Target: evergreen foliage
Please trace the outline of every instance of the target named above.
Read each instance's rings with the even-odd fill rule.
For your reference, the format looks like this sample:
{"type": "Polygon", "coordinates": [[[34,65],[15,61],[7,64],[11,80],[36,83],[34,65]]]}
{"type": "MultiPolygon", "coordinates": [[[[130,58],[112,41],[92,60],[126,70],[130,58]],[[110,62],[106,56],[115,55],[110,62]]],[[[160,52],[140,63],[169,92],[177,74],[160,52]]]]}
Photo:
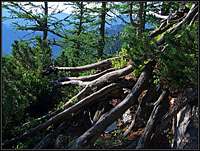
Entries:
{"type": "MultiPolygon", "coordinates": [[[[112,61],[112,67],[116,69],[124,68],[128,63],[133,64],[134,68],[132,75],[134,78],[138,78],[144,67],[149,61],[151,57],[157,60],[157,65],[154,71],[153,81],[155,85],[159,84],[165,88],[182,90],[187,87],[197,87],[198,77],[197,72],[198,54],[198,21],[189,26],[184,26],[174,35],[165,32],[152,39],[148,36],[151,31],[142,28],[147,22],[151,22],[155,26],[160,25],[161,20],[145,13],[149,11],[155,11],[157,14],[161,9],[162,15],[168,15],[170,11],[174,12],[183,9],[191,8],[191,2],[184,4],[177,2],[147,2],[122,2],[117,4],[112,2],[102,3],[101,7],[87,8],[89,2],[71,2],[65,4],[73,6],[73,12],[70,14],[71,20],[59,21],[53,19],[53,14],[36,13],[32,14],[31,10],[23,10],[25,6],[21,7],[15,2],[3,6],[12,13],[12,18],[21,18],[31,21],[32,25],[15,23],[17,30],[27,30],[30,28],[34,31],[40,31],[44,32],[43,38],[39,37],[33,37],[34,41],[32,44],[26,40],[15,41],[12,46],[12,54],[2,57],[2,122],[3,140],[10,139],[14,136],[19,135],[38,124],[46,120],[39,121],[35,119],[58,109],[63,109],[63,105],[81,90],[81,86],[57,87],[51,82],[61,77],[69,77],[82,76],[94,74],[94,70],[77,73],[56,71],[52,74],[47,76],[42,73],[48,66],[71,67],[81,66],[97,62],[105,58],[118,56],[120,59],[112,61]],[[105,54],[106,46],[110,45],[110,41],[114,41],[115,36],[110,36],[106,33],[106,29],[105,25],[109,23],[111,15],[117,13],[121,15],[129,15],[129,21],[121,19],[125,22],[123,31],[119,33],[121,47],[119,51],[109,54],[105,54]],[[51,45],[48,38],[48,32],[61,35],[58,42],[62,50],[59,56],[53,60],[51,55],[52,51],[51,45]],[[163,52],[161,48],[155,43],[164,36],[166,46],[163,52]],[[68,30],[63,27],[67,25],[74,27],[68,30]],[[138,16],[133,22],[134,15],[138,16]],[[44,37],[46,31],[46,39],[44,37]],[[48,24],[48,31],[46,27],[48,24]]],[[[39,138],[34,137],[31,141],[27,140],[12,147],[17,149],[33,147],[34,144],[43,138],[44,134],[43,132],[39,138]]],[[[96,145],[102,144],[101,140],[97,140],[96,145]]],[[[36,7],[31,1],[28,5],[36,7]]]]}

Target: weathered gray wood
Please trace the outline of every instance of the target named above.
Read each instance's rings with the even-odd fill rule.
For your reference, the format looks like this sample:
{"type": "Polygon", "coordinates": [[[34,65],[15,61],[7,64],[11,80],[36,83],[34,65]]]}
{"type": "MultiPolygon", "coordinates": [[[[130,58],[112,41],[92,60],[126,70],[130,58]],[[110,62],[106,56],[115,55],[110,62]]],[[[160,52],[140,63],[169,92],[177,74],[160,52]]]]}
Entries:
{"type": "Polygon", "coordinates": [[[177,114],[182,108],[188,104],[193,104],[197,101],[198,97],[197,99],[198,94],[197,96],[197,92],[198,91],[194,90],[190,93],[184,92],[184,94],[177,98],[179,101],[179,103],[175,106],[171,109],[173,110],[167,112],[164,116],[160,117],[160,123],[153,128],[156,130],[153,130],[157,133],[154,133],[153,138],[157,138],[167,127],[169,123],[172,119],[173,117],[177,115],[177,114]]]}
{"type": "Polygon", "coordinates": [[[118,89],[119,87],[119,85],[115,84],[111,84],[94,93],[85,98],[73,106],[59,113],[58,113],[45,122],[33,128],[26,132],[22,135],[18,137],[12,139],[4,143],[4,145],[8,145],[16,142],[25,138],[33,135],[40,130],[43,129],[47,128],[50,125],[54,123],[61,122],[68,117],[71,117],[74,112],[78,113],[82,107],[88,104],[92,101],[98,101],[98,98],[103,96],[108,93],[111,93],[114,89],[118,89]]]}
{"type": "Polygon", "coordinates": [[[111,58],[104,60],[101,61],[96,63],[86,65],[77,67],[58,67],[52,66],[48,67],[44,72],[43,70],[43,74],[47,75],[51,73],[59,70],[63,71],[78,72],[86,71],[92,69],[102,69],[100,68],[106,69],[110,68],[112,65],[111,59],[112,60],[120,58],[118,57],[113,57],[115,58],[111,58]]]}
{"type": "Polygon", "coordinates": [[[134,115],[131,123],[127,130],[124,132],[123,136],[127,136],[134,127],[136,123],[137,122],[138,122],[140,117],[145,115],[146,114],[145,111],[146,108],[149,107],[149,106],[146,107],[146,104],[150,102],[152,99],[156,98],[156,92],[155,87],[154,89],[151,85],[150,87],[147,91],[147,92],[141,100],[141,102],[139,104],[135,114],[134,115]]]}
{"type": "Polygon", "coordinates": [[[179,22],[186,16],[184,16],[184,12],[181,13],[183,14],[181,17],[179,14],[179,18],[175,17],[177,14],[178,13],[179,13],[181,12],[178,12],[174,13],[173,13],[170,18],[168,15],[167,19],[164,19],[159,27],[160,28],[158,28],[151,32],[149,36],[151,39],[154,38],[160,34],[164,33],[164,32],[174,25],[174,24],[179,22]],[[173,19],[176,18],[176,20],[173,19]]]}
{"type": "Polygon", "coordinates": [[[102,85],[104,85],[108,83],[115,82],[113,81],[122,76],[123,76],[127,75],[133,71],[133,65],[128,65],[127,67],[114,71],[108,73],[94,80],[87,85],[93,89],[96,89],[98,87],[102,87],[102,85]]]}
{"type": "Polygon", "coordinates": [[[193,92],[187,94],[186,92],[184,95],[177,98],[180,102],[180,103],[172,108],[173,109],[161,118],[161,122],[159,126],[156,127],[156,129],[157,133],[161,133],[167,126],[170,121],[171,121],[173,117],[177,115],[177,114],[182,108],[188,104],[193,104],[198,101],[198,92],[195,90],[191,91],[193,92]]]}
{"type": "Polygon", "coordinates": [[[192,7],[186,16],[187,17],[184,17],[182,21],[178,23],[174,26],[168,30],[166,32],[160,39],[157,43],[158,46],[162,45],[163,43],[164,45],[165,39],[165,35],[168,34],[176,34],[178,30],[180,30],[183,25],[188,24],[189,24],[194,17],[198,11],[198,5],[193,5],[192,7]]]}
{"type": "Polygon", "coordinates": [[[133,71],[133,67],[132,65],[128,65],[127,67],[114,71],[108,73],[92,81],[87,83],[86,87],[75,96],[67,102],[64,106],[67,106],[68,107],[74,104],[74,102],[78,102],[81,99],[96,91],[98,91],[98,90],[106,85],[111,83],[118,79],[119,77],[124,76],[132,72],[133,71]]]}
{"type": "Polygon", "coordinates": [[[154,61],[150,61],[145,67],[143,72],[141,74],[135,85],[132,89],[132,92],[120,103],[108,113],[101,117],[96,124],[92,127],[76,140],[74,144],[73,144],[71,148],[83,148],[94,142],[103,131],[111,124],[116,120],[131,106],[135,103],[136,103],[138,97],[148,82],[149,78],[151,78],[152,72],[156,62],[154,61]]]}
{"type": "Polygon", "coordinates": [[[167,16],[161,15],[152,11],[148,11],[147,14],[147,15],[151,15],[157,17],[155,18],[163,19],[167,19],[169,17],[167,16]]]}
{"type": "Polygon", "coordinates": [[[95,124],[105,112],[105,110],[104,106],[108,104],[103,105],[105,104],[99,104],[99,105],[94,115],[92,120],[92,124],[95,124]]]}
{"type": "MultiPolygon", "coordinates": [[[[83,98],[82,91],[86,91],[84,90],[88,88],[87,87],[80,92],[76,96],[80,101],[80,103],[74,104],[65,104],[64,107],[65,110],[64,111],[61,109],[51,113],[46,117],[46,116],[43,118],[42,119],[51,117],[50,119],[43,123],[31,129],[20,136],[13,138],[11,140],[7,140],[2,144],[5,146],[16,143],[16,142],[24,139],[28,137],[33,136],[36,132],[42,130],[40,129],[44,129],[55,122],[58,121],[62,122],[62,120],[63,114],[64,114],[69,117],[74,112],[80,110],[81,107],[88,104],[92,101],[98,101],[100,97],[102,97],[105,95],[117,95],[122,87],[132,87],[135,83],[136,82],[132,81],[128,83],[125,81],[123,81],[123,82],[119,84],[113,83],[97,91],[86,97],[85,95],[83,98]]],[[[119,76],[124,74],[127,70],[121,69],[117,72],[119,76]]],[[[131,71],[130,66],[127,68],[129,71],[129,72],[131,71]]],[[[110,76],[111,78],[113,74],[112,74],[108,76],[108,80],[110,76]]],[[[88,91],[88,92],[92,93],[89,91],[88,91]]]]}
{"type": "Polygon", "coordinates": [[[161,24],[161,26],[157,29],[156,29],[149,34],[149,38],[152,39],[159,35],[160,34],[161,34],[167,30],[174,25],[172,24],[167,24],[167,21],[165,21],[165,22],[161,24]]]}
{"type": "Polygon", "coordinates": [[[189,25],[190,27],[193,23],[194,25],[194,22],[198,20],[198,16],[199,14],[198,11],[191,21],[189,25]]]}
{"type": "Polygon", "coordinates": [[[91,75],[84,76],[78,77],[64,77],[59,79],[53,82],[57,84],[59,82],[67,81],[74,80],[87,81],[91,81],[96,79],[97,78],[98,78],[103,75],[107,73],[116,70],[114,68],[110,68],[110,69],[105,70],[101,72],[91,75]]]}
{"type": "Polygon", "coordinates": [[[155,106],[148,121],[143,134],[139,140],[139,141],[137,145],[136,149],[148,148],[150,144],[152,137],[153,134],[154,136],[154,133],[158,133],[155,131],[155,128],[159,123],[162,116],[168,111],[164,110],[164,108],[167,108],[167,105],[169,93],[168,91],[163,91],[158,100],[156,101],[155,106]]]}
{"type": "Polygon", "coordinates": [[[174,138],[172,148],[177,149],[197,149],[198,147],[198,126],[195,126],[193,118],[193,117],[197,115],[193,113],[197,112],[196,111],[196,107],[195,106],[191,107],[188,103],[184,108],[181,109],[177,115],[177,116],[173,117],[175,118],[174,123],[174,138]]]}
{"type": "Polygon", "coordinates": [[[61,133],[61,131],[65,129],[67,125],[67,124],[68,123],[64,122],[62,123],[52,132],[46,135],[33,149],[47,149],[50,143],[51,145],[57,135],[60,133],[61,133]]]}
{"type": "Polygon", "coordinates": [[[192,8],[190,10],[184,19],[180,22],[173,28],[169,30],[170,31],[168,32],[173,34],[174,33],[185,24],[188,23],[192,22],[191,21],[198,11],[198,5],[193,4],[192,8]]]}
{"type": "Polygon", "coordinates": [[[71,80],[69,81],[55,82],[54,83],[55,86],[62,86],[66,85],[64,86],[69,85],[76,85],[84,87],[85,86],[89,83],[88,82],[84,82],[80,80],[71,80]]]}

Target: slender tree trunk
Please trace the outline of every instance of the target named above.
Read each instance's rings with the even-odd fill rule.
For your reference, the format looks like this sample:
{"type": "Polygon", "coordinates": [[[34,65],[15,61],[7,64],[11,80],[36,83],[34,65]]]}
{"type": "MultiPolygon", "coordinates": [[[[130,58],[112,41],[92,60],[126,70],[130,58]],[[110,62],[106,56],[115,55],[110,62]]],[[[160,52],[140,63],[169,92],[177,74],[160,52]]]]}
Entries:
{"type": "Polygon", "coordinates": [[[43,53],[44,60],[43,58],[44,63],[44,67],[42,68],[47,68],[45,67],[51,64],[51,60],[52,54],[51,50],[48,46],[48,3],[46,0],[44,3],[44,15],[45,15],[42,23],[43,29],[43,35],[42,46],[44,50],[43,53]]]}
{"type": "MultiPolygon", "coordinates": [[[[79,3],[80,7],[79,6],[80,10],[80,16],[78,29],[77,33],[77,37],[79,37],[82,32],[83,21],[84,7],[83,2],[81,2],[79,3]]],[[[77,56],[76,57],[80,56],[79,55],[80,46],[80,42],[78,38],[77,45],[77,55],[76,53],[77,56]]]]}
{"type": "Polygon", "coordinates": [[[133,11],[133,2],[130,2],[129,5],[129,16],[131,24],[134,25],[133,22],[133,17],[132,19],[133,11]]]}
{"type": "Polygon", "coordinates": [[[44,2],[44,12],[45,16],[44,25],[43,37],[43,41],[44,39],[46,42],[48,34],[48,29],[47,31],[48,27],[48,21],[47,16],[48,18],[48,2],[44,2]]]}
{"type": "Polygon", "coordinates": [[[100,33],[100,39],[99,44],[98,57],[102,58],[101,57],[103,56],[103,52],[105,44],[105,29],[106,15],[106,2],[102,2],[101,8],[100,19],[100,29],[99,27],[100,33]]]}
{"type": "MultiPolygon", "coordinates": [[[[80,57],[81,45],[79,36],[81,35],[83,28],[83,20],[84,10],[84,6],[83,2],[78,2],[79,12],[80,10],[79,15],[79,22],[76,34],[77,38],[75,43],[75,47],[76,49],[74,53],[74,58],[78,58],[80,57]]],[[[77,61],[79,60],[74,60],[72,63],[73,66],[77,66],[78,62],[77,61]]],[[[76,74],[75,72],[75,76],[78,76],[77,72],[76,74]]]]}
{"type": "Polygon", "coordinates": [[[144,30],[145,20],[144,15],[145,17],[144,13],[145,9],[144,11],[144,2],[139,2],[140,7],[139,10],[138,17],[139,15],[139,30],[138,28],[139,33],[142,33],[144,30]]]}
{"type": "Polygon", "coordinates": [[[80,17],[78,29],[77,35],[79,36],[80,35],[82,31],[83,19],[84,9],[83,11],[84,7],[83,2],[81,2],[79,3],[80,7],[80,17]]]}

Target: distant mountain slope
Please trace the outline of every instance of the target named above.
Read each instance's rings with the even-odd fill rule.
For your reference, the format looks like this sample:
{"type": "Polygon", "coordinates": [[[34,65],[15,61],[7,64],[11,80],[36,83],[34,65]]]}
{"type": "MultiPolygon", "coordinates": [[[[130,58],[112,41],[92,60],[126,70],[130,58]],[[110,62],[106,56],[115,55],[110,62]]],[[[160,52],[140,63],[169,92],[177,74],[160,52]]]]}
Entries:
{"type": "MultiPolygon", "coordinates": [[[[3,56],[6,55],[10,54],[12,53],[11,48],[12,43],[16,40],[24,39],[24,36],[27,35],[25,38],[26,39],[33,37],[31,36],[41,35],[42,37],[42,32],[36,32],[33,34],[29,34],[32,32],[30,31],[22,31],[14,29],[12,24],[12,20],[8,20],[2,23],[2,52],[3,56]]],[[[120,33],[123,29],[124,26],[122,21],[118,18],[114,18],[110,25],[106,25],[106,34],[109,35],[116,35],[120,33]]],[[[113,42],[111,45],[107,45],[106,48],[105,52],[111,53],[111,49],[112,49],[112,53],[113,51],[117,51],[121,45],[119,39],[118,39],[114,41],[113,42]],[[110,48],[111,46],[112,48],[110,48]]],[[[58,56],[60,53],[60,47],[56,46],[53,46],[52,51],[53,54],[52,54],[54,58],[58,56]]],[[[61,13],[56,15],[57,18],[62,19],[69,15],[65,13],[61,13]]],[[[49,34],[49,39],[58,39],[58,37],[50,33],[49,34]]],[[[9,14],[4,8],[3,11],[2,16],[9,16],[9,14]]],[[[128,20],[128,17],[124,15],[125,20],[128,20]]],[[[18,19],[14,21],[20,21],[20,19],[18,19]]],[[[147,28],[151,27],[147,24],[148,25],[147,28]]],[[[72,28],[70,27],[65,27],[68,28],[72,28]]]]}

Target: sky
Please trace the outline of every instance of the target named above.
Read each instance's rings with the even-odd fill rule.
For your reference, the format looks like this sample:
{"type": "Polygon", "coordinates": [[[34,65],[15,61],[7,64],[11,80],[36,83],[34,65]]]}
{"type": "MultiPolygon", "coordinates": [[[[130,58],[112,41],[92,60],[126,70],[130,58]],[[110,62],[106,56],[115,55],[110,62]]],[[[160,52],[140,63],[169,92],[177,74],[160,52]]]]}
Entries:
{"type": "MultiPolygon", "coordinates": [[[[52,7],[53,8],[59,7],[58,8],[64,11],[62,12],[65,13],[69,14],[74,10],[72,6],[68,5],[67,6],[63,4],[67,3],[65,2],[48,2],[48,6],[50,7],[49,9],[49,13],[50,13],[54,10],[50,8],[52,7]]],[[[96,4],[98,3],[95,4],[94,2],[90,2],[87,6],[87,7],[91,8],[95,6],[100,6],[100,3],[96,4]]],[[[33,13],[41,13],[42,9],[41,10],[39,6],[38,8],[36,8],[32,9],[33,13]]],[[[43,5],[44,7],[44,2],[32,2],[33,4],[38,6],[43,5]]],[[[32,6],[28,5],[26,6],[27,8],[28,9],[32,6]]],[[[7,2],[3,2],[3,4],[9,3],[7,2]]],[[[27,2],[19,2],[22,3],[29,3],[27,2]]]]}

